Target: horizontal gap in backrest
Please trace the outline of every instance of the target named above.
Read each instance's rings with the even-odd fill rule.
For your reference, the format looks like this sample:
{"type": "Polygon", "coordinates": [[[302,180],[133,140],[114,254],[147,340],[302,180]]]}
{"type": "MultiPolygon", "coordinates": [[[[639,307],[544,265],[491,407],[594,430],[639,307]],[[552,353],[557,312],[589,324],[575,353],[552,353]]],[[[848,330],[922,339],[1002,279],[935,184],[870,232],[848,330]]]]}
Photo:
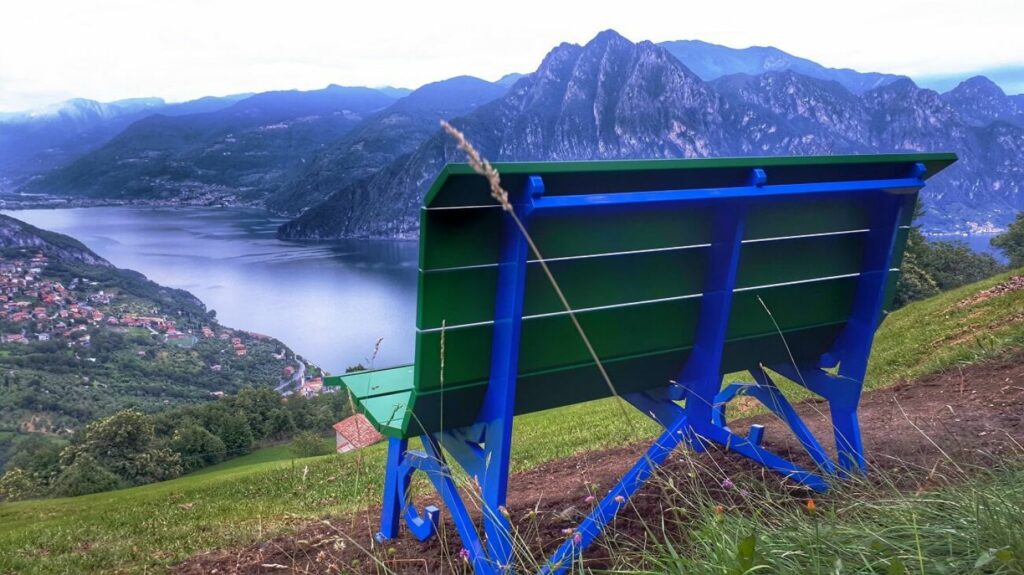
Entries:
{"type": "MultiPolygon", "coordinates": [[[[598,257],[557,260],[548,264],[567,300],[576,312],[698,297],[702,294],[707,250],[702,248],[682,251],[667,250],[598,257]]],[[[742,246],[737,283],[738,291],[857,275],[862,259],[864,235],[851,233],[755,242],[742,246]]],[[[443,319],[447,328],[490,322],[493,318],[498,268],[475,268],[421,272],[421,297],[418,308],[417,328],[429,330],[440,327],[443,319]]],[[[528,318],[567,313],[539,263],[531,263],[528,267],[523,316],[528,318]]]]}

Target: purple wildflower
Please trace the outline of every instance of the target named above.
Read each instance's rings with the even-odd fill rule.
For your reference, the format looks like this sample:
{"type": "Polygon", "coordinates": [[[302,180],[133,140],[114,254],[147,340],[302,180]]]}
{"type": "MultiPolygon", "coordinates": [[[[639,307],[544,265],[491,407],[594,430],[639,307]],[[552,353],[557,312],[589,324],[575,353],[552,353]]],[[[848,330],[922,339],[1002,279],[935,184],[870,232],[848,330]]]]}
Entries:
{"type": "Polygon", "coordinates": [[[577,532],[573,535],[573,541],[575,545],[580,545],[582,541],[582,537],[581,533],[577,532]]]}
{"type": "Polygon", "coordinates": [[[721,486],[725,489],[731,489],[736,486],[735,485],[731,479],[727,478],[722,482],[721,486]]]}
{"type": "Polygon", "coordinates": [[[459,552],[459,557],[462,561],[467,562],[469,561],[470,555],[469,550],[465,548],[461,548],[459,552]]]}

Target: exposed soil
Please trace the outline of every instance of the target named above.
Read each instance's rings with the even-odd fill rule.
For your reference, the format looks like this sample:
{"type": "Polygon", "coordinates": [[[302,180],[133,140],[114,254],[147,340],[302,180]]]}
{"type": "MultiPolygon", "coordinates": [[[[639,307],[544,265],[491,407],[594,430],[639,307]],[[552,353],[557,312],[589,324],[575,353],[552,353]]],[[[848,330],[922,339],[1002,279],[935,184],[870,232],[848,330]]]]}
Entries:
{"type": "Polygon", "coordinates": [[[1024,289],[1024,275],[1016,275],[992,287],[977,293],[955,304],[960,308],[969,307],[992,298],[1024,289]]]}
{"type": "MultiPolygon", "coordinates": [[[[963,470],[1020,454],[1024,436],[1024,349],[996,361],[949,371],[865,394],[859,407],[862,432],[872,471],[869,480],[909,491],[920,491],[964,478],[963,470]]],[[[446,514],[438,536],[423,544],[404,531],[399,538],[371,550],[372,535],[376,530],[379,510],[369,509],[352,515],[309,524],[296,535],[279,537],[239,549],[213,551],[190,558],[175,569],[178,574],[304,573],[438,573],[469,572],[457,559],[461,545],[446,514]]],[[[602,495],[641,455],[647,444],[592,452],[546,464],[511,477],[508,509],[523,544],[547,555],[566,539],[562,529],[574,527],[591,506],[585,499],[591,490],[602,495]]],[[[606,537],[586,551],[588,566],[606,566],[608,553],[622,541],[642,539],[646,531],[640,521],[659,517],[697,491],[720,503],[723,509],[741,508],[744,488],[775,493],[795,505],[804,505],[810,494],[737,455],[717,450],[701,454],[677,452],[659,476],[666,479],[645,488],[616,519],[614,541],[606,537]],[[672,479],[672,493],[666,493],[667,479],[672,479]]],[[[756,422],[765,425],[765,446],[810,468],[812,463],[786,429],[769,415],[735,421],[731,427],[740,433],[756,422]]],[[[802,402],[797,409],[823,444],[832,444],[825,402],[802,402]]],[[[437,499],[425,497],[419,506],[437,499]]]]}

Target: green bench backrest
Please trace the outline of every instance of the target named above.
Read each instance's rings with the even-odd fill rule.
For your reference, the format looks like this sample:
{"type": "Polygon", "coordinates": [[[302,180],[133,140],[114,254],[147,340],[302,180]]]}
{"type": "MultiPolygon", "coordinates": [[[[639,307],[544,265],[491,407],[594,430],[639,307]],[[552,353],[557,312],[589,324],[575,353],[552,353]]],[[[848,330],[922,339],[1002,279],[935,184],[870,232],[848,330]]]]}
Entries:
{"type": "MultiPolygon", "coordinates": [[[[710,207],[661,206],[562,214],[541,211],[529,219],[530,231],[620,393],[664,386],[678,374],[693,346],[712,231],[710,207]]],[[[723,368],[727,372],[788,359],[790,352],[797,361],[813,360],[827,351],[845,323],[852,304],[874,204],[866,199],[778,197],[749,204],[723,368]]],[[[428,194],[421,215],[420,261],[413,408],[406,425],[417,431],[470,424],[475,418],[487,384],[503,213],[490,197],[485,181],[464,166],[448,166],[428,194]],[[441,338],[445,341],[442,377],[441,338]]],[[[743,185],[753,167],[765,169],[770,185],[905,177],[914,162],[925,162],[929,177],[953,161],[950,155],[742,159],[497,165],[507,189],[522,189],[529,174],[543,177],[547,196],[743,185]]],[[[607,397],[610,393],[538,263],[530,261],[527,272],[516,406],[517,414],[607,397]]],[[[913,210],[906,209],[888,286],[890,303],[913,210]]],[[[912,206],[917,194],[907,194],[904,201],[912,206]]]]}

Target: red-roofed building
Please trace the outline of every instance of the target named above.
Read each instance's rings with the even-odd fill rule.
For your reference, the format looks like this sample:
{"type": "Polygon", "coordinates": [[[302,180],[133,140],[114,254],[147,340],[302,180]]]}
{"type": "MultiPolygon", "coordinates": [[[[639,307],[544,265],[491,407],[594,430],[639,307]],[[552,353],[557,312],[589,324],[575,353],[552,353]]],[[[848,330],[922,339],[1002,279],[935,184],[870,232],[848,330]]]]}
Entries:
{"type": "Polygon", "coordinates": [[[342,453],[362,448],[376,443],[382,440],[382,436],[362,414],[356,414],[333,425],[336,435],[336,452],[342,453]]]}

